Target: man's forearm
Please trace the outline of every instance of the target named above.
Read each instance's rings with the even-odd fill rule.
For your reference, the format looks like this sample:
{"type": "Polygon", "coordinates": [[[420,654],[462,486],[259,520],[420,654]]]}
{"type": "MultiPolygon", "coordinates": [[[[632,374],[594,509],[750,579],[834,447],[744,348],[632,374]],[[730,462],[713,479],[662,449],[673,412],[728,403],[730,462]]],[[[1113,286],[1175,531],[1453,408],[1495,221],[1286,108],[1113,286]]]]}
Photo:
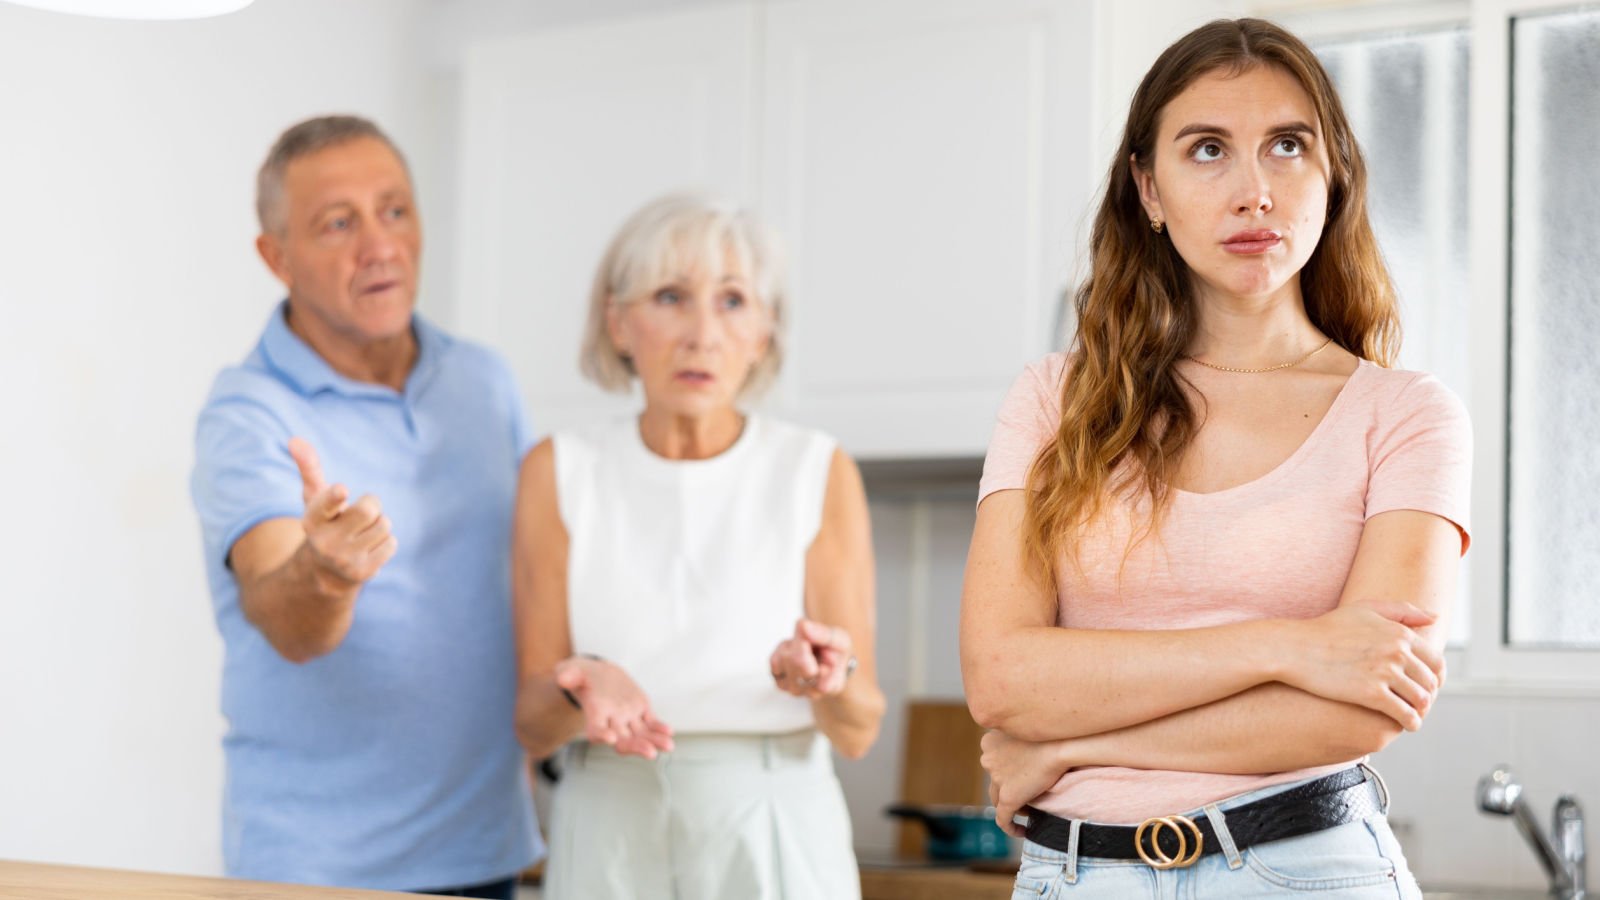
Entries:
{"type": "Polygon", "coordinates": [[[351,624],[354,606],[362,584],[344,579],[320,566],[314,560],[310,546],[303,541],[281,565],[250,581],[240,580],[240,602],[247,619],[257,627],[279,653],[292,662],[302,663],[331,652],[342,642],[351,624]]]}

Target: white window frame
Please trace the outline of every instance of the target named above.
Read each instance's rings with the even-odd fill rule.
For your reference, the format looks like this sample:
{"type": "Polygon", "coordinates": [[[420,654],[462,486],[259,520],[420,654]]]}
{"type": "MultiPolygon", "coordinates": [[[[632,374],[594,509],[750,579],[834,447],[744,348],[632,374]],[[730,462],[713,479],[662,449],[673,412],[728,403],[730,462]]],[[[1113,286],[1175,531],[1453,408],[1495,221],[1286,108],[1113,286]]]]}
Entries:
{"type": "Polygon", "coordinates": [[[1600,650],[1519,648],[1506,645],[1508,488],[1506,458],[1508,446],[1508,328],[1510,308],[1510,186],[1511,19],[1528,14],[1566,11],[1595,5],[1583,0],[1365,0],[1251,0],[1244,5],[1247,13],[1275,20],[1310,42],[1460,25],[1469,28],[1469,175],[1470,355],[1476,361],[1465,401],[1475,424],[1472,518],[1474,541],[1461,576],[1468,579],[1472,627],[1466,646],[1449,650],[1446,692],[1511,696],[1600,696],[1600,650]]]}

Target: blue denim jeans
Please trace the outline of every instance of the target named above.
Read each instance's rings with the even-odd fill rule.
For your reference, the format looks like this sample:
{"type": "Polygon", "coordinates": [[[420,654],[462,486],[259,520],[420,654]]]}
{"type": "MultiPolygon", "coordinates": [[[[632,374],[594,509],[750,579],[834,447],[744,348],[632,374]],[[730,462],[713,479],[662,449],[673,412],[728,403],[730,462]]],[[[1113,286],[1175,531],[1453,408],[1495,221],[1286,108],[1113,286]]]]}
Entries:
{"type": "MultiPolygon", "coordinates": [[[[1420,900],[1420,892],[1384,814],[1296,837],[1235,849],[1226,830],[1226,810],[1294,787],[1300,781],[1242,794],[1184,815],[1207,815],[1215,827],[1224,852],[1206,854],[1190,867],[1158,870],[1141,861],[1081,857],[1026,841],[1012,900],[1116,898],[1120,900],[1244,900],[1290,897],[1303,893],[1327,900],[1420,900]]],[[[1375,792],[1384,811],[1389,805],[1380,784],[1370,773],[1367,788],[1375,792]]]]}

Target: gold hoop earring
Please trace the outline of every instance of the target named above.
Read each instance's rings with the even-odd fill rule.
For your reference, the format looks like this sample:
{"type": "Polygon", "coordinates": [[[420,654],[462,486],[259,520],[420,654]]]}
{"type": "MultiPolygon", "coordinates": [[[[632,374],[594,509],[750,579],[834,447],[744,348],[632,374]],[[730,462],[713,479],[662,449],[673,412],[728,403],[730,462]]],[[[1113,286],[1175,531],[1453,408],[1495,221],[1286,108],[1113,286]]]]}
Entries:
{"type": "Polygon", "coordinates": [[[1150,221],[1150,225],[1153,231],[1158,234],[1162,234],[1164,230],[1164,223],[1162,219],[1158,217],[1152,217],[1150,221]]]}

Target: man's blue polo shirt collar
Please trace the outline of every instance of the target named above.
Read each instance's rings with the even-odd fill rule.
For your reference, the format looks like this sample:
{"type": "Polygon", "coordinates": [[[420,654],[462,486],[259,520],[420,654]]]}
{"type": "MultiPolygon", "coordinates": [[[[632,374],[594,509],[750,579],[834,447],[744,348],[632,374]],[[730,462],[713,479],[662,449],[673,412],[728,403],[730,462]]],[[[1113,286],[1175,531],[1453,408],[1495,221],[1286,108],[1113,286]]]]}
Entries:
{"type": "Polygon", "coordinates": [[[358,381],[339,374],[314,350],[287,326],[287,303],[286,299],[274,309],[260,342],[264,362],[283,380],[303,396],[309,397],[321,392],[330,391],[349,397],[362,397],[393,400],[404,399],[409,407],[436,374],[439,360],[450,342],[449,338],[417,314],[412,315],[412,328],[418,342],[418,356],[407,378],[403,397],[387,386],[358,381]]]}

